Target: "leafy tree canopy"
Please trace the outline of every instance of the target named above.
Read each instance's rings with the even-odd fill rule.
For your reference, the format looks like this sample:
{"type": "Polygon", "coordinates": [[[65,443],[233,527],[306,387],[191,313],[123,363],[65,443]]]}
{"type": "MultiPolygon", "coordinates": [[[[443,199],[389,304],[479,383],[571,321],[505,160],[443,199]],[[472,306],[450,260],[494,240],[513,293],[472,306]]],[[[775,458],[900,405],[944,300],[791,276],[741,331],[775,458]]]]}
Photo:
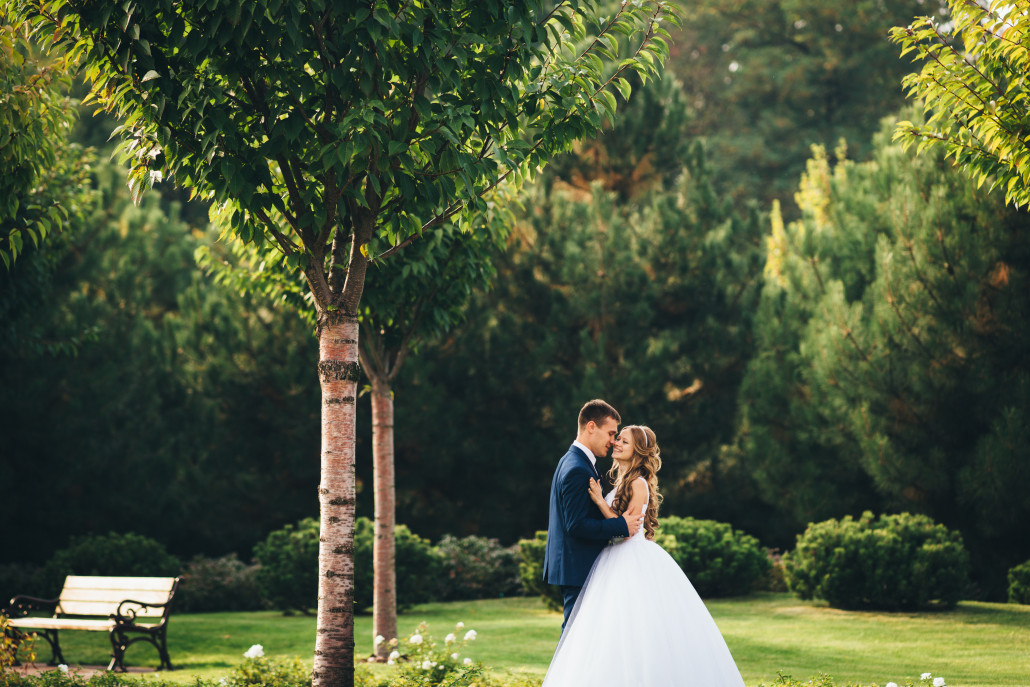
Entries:
{"type": "Polygon", "coordinates": [[[67,139],[70,124],[75,115],[73,104],[64,93],[71,82],[68,62],[61,57],[43,58],[38,55],[24,24],[8,24],[5,9],[0,9],[0,157],[0,259],[8,269],[28,249],[38,247],[52,234],[59,231],[68,221],[84,212],[92,198],[84,182],[92,152],[70,144],[67,139]]]}
{"type": "Polygon", "coordinates": [[[950,20],[943,24],[930,17],[922,17],[908,26],[893,28],[890,38],[902,47],[901,55],[914,54],[924,61],[921,71],[907,76],[904,81],[909,97],[923,102],[927,117],[925,123],[899,122],[896,136],[907,146],[940,147],[958,164],[964,167],[979,187],[990,180],[990,188],[1001,187],[1006,201],[1018,206],[1030,205],[1030,86],[1026,82],[1030,59],[1027,42],[1030,31],[1030,10],[1025,3],[1014,3],[1008,0],[949,0],[950,20]]]}
{"type": "Polygon", "coordinates": [[[17,2],[20,14],[33,20],[45,45],[66,45],[71,58],[83,61],[93,99],[120,118],[124,153],[132,167],[130,185],[137,196],[166,170],[176,182],[223,206],[232,232],[246,241],[273,241],[292,266],[303,268],[319,312],[336,309],[355,314],[366,263],[454,216],[486,207],[481,196],[510,175],[520,180],[577,138],[591,133],[617,106],[612,90],[629,91],[626,75],[634,69],[646,78],[655,73],[667,51],[665,21],[670,10],[663,2],[624,2],[611,15],[597,19],[597,2],[506,2],[495,0],[450,3],[342,2],[287,3],[280,0],[190,3],[155,0],[122,6],[109,3],[48,0],[17,2]],[[604,72],[604,62],[628,55],[611,75],[604,72]]]}

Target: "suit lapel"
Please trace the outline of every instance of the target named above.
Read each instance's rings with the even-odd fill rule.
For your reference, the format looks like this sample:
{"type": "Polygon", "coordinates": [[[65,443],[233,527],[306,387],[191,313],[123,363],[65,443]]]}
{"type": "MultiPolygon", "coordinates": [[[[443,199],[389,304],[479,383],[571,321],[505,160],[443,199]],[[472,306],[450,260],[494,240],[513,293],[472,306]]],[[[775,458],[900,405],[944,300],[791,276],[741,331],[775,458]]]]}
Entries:
{"type": "Polygon", "coordinates": [[[573,445],[569,448],[579,456],[581,460],[585,462],[594,474],[596,479],[600,482],[600,477],[595,464],[589,458],[579,447],[573,445]]]}

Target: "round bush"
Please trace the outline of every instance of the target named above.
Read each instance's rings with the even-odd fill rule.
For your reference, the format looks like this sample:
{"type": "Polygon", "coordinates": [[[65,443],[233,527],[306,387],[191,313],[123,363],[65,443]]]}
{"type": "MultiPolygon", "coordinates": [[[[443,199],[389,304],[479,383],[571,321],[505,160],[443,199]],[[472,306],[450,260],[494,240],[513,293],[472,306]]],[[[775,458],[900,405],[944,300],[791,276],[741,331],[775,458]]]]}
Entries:
{"type": "Polygon", "coordinates": [[[519,565],[519,572],[523,590],[525,594],[534,596],[538,595],[543,599],[547,607],[552,610],[561,610],[563,605],[563,598],[559,586],[547,584],[543,580],[543,565],[546,549],[547,531],[537,531],[533,539],[523,539],[518,542],[520,560],[519,565]]]}
{"type": "Polygon", "coordinates": [[[656,541],[666,549],[684,572],[702,597],[720,597],[746,595],[756,588],[764,579],[771,566],[769,558],[757,539],[722,522],[669,516],[661,519],[656,541]]]}
{"type": "Polygon", "coordinates": [[[180,612],[245,611],[262,609],[266,606],[258,586],[257,573],[259,566],[245,564],[234,553],[213,559],[198,555],[190,561],[183,572],[176,603],[180,612]]]}
{"type": "Polygon", "coordinates": [[[47,586],[46,595],[55,598],[60,592],[66,576],[71,575],[126,576],[132,577],[141,576],[173,577],[179,574],[182,565],[176,557],[168,553],[164,546],[155,540],[135,533],[118,534],[113,532],[106,535],[90,535],[73,538],[67,548],[56,551],[44,567],[43,576],[47,586]]]}
{"type": "Polygon", "coordinates": [[[967,585],[969,558],[960,535],[934,522],[928,516],[905,513],[875,517],[867,511],[858,521],[850,517],[810,524],[804,533],[798,536],[795,550],[784,556],[786,577],[789,589],[803,599],[821,598],[834,607],[844,609],[915,610],[936,607],[952,608],[961,597],[967,585]]]}
{"type": "MultiPolygon", "coordinates": [[[[398,523],[395,527],[395,559],[397,606],[399,611],[409,608],[414,604],[437,600],[440,587],[440,557],[429,541],[414,533],[405,525],[398,523]]],[[[374,524],[370,519],[362,517],[356,520],[354,558],[355,576],[354,587],[355,609],[360,612],[373,605],[373,554],[374,524]]]]}
{"type": "Polygon", "coordinates": [[[275,608],[285,611],[297,610],[305,614],[317,605],[319,535],[319,522],[313,518],[304,518],[295,525],[290,524],[269,534],[265,541],[255,545],[254,556],[260,566],[256,572],[256,582],[262,598],[275,608]]]}
{"type": "Polygon", "coordinates": [[[461,538],[445,535],[436,546],[441,562],[441,582],[440,599],[448,600],[494,598],[512,595],[520,591],[518,547],[502,547],[496,539],[474,536],[461,538]]]}
{"type": "Polygon", "coordinates": [[[1030,604],[1030,560],[1025,562],[1012,568],[1008,571],[1008,601],[1011,603],[1024,604],[1030,604]]]}
{"type": "MultiPolygon", "coordinates": [[[[317,605],[319,524],[314,518],[306,518],[295,525],[289,525],[270,534],[266,541],[255,546],[255,557],[260,565],[257,574],[258,585],[264,599],[277,608],[284,610],[299,610],[306,613],[317,605]]],[[[435,600],[439,586],[439,558],[429,541],[413,533],[403,523],[395,526],[395,562],[398,610],[403,610],[414,604],[435,600]]],[[[373,522],[367,518],[356,518],[354,541],[354,588],[355,610],[362,611],[373,604],[373,522]]]]}

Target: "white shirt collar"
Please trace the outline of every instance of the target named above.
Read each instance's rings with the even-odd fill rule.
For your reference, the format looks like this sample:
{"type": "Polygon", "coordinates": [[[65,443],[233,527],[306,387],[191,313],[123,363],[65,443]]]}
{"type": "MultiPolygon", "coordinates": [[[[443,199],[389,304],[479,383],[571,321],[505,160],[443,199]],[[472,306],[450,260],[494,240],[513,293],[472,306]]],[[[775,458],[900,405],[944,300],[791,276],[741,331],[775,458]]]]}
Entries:
{"type": "Polygon", "coordinates": [[[581,450],[589,459],[594,467],[596,468],[596,457],[590,449],[589,449],[583,444],[577,440],[573,440],[573,445],[581,450]]]}

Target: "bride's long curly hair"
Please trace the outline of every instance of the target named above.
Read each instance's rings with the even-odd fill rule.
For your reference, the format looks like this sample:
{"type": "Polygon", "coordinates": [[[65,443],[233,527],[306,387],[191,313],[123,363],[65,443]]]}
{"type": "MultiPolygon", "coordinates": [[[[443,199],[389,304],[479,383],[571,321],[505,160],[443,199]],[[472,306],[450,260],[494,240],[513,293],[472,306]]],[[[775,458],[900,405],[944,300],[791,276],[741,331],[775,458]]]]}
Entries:
{"type": "Polygon", "coordinates": [[[655,434],[648,426],[630,425],[623,428],[622,433],[629,433],[634,459],[624,474],[618,462],[614,462],[607,474],[614,484],[613,511],[623,514],[630,503],[629,485],[642,476],[648,484],[650,494],[643,525],[647,539],[653,540],[655,532],[659,526],[658,519],[658,510],[663,498],[659,491],[656,474],[661,468],[660,450],[657,444],[655,434]]]}

